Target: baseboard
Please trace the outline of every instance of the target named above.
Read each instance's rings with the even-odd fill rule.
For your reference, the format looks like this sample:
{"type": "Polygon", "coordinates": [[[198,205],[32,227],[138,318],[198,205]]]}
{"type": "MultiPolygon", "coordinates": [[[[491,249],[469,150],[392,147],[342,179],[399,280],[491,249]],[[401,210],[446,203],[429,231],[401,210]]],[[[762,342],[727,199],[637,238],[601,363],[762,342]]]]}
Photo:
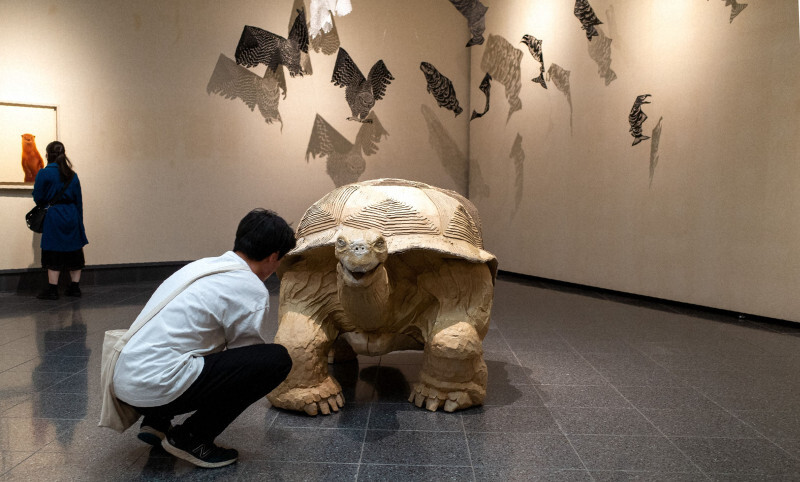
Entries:
{"type": "MultiPolygon", "coordinates": [[[[80,283],[82,287],[147,282],[159,283],[163,281],[176,271],[192,261],[172,261],[168,262],[95,265],[88,265],[82,270],[80,283]]],[[[47,285],[47,272],[42,268],[29,269],[0,270],[0,292],[14,292],[18,294],[30,294],[38,292],[47,285]]],[[[279,281],[274,274],[266,280],[265,284],[271,293],[277,293],[279,289],[279,281]]],[[[64,272],[60,275],[59,284],[62,288],[67,286],[70,282],[68,273],[64,272]]]]}
{"type": "MultiPolygon", "coordinates": [[[[81,285],[85,286],[121,284],[150,281],[155,282],[160,282],[191,261],[175,261],[171,262],[143,263],[100,265],[87,265],[81,272],[81,285]]],[[[42,289],[47,283],[47,271],[41,268],[36,269],[0,270],[0,292],[16,292],[21,294],[32,293],[42,289]]],[[[59,281],[59,285],[67,285],[69,281],[68,273],[62,273],[59,281]]]]}
{"type": "Polygon", "coordinates": [[[659,298],[602,288],[501,270],[498,271],[498,278],[510,281],[534,284],[543,288],[571,292],[585,296],[593,296],[621,303],[632,304],[654,309],[686,314],[697,317],[720,321],[741,323],[749,322],[772,324],[775,328],[783,326],[796,330],[800,323],[792,321],[733,311],[659,298]]]}

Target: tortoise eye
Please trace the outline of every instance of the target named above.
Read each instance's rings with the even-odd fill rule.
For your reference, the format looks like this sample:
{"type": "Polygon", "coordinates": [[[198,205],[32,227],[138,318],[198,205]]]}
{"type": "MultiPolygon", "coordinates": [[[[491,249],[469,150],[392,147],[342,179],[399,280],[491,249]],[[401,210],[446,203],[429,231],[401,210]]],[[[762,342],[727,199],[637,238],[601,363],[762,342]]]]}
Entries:
{"type": "Polygon", "coordinates": [[[337,246],[341,247],[345,247],[347,243],[345,239],[340,237],[341,238],[338,238],[336,242],[337,246]]]}
{"type": "Polygon", "coordinates": [[[385,241],[382,239],[378,239],[374,244],[374,246],[378,248],[383,248],[385,245],[385,241]]]}

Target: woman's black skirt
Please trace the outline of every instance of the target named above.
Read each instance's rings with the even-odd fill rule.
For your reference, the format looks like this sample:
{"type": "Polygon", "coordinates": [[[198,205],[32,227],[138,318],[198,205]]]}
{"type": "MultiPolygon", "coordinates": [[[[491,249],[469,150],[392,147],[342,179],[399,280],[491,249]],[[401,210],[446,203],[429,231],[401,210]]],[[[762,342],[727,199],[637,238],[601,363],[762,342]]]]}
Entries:
{"type": "Polygon", "coordinates": [[[41,262],[43,268],[56,271],[73,271],[83,269],[85,265],[85,260],[82,248],[77,250],[68,252],[58,251],[42,250],[42,257],[41,262]]]}

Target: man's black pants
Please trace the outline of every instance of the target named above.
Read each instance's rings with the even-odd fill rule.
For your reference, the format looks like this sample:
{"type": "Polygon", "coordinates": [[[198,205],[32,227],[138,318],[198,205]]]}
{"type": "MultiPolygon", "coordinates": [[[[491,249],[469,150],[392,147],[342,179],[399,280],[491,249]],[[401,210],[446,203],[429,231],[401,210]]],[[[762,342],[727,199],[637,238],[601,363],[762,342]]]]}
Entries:
{"type": "Polygon", "coordinates": [[[165,405],[156,407],[136,407],[147,418],[166,421],[171,420],[174,416],[195,411],[179,428],[182,433],[189,433],[201,440],[213,440],[248,407],[278,386],[287,376],[293,363],[285,347],[277,344],[260,344],[225,350],[204,357],[204,366],[198,379],[181,395],[175,400],[165,405]]]}

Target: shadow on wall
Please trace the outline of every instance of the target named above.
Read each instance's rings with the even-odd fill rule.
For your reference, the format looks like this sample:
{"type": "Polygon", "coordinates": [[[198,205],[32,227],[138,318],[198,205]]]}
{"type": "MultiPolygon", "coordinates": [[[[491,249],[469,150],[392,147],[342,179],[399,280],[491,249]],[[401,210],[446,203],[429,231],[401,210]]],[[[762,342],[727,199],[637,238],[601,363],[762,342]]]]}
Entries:
{"type": "Polygon", "coordinates": [[[520,206],[523,197],[524,179],[524,167],[525,153],[522,146],[522,136],[518,133],[513,144],[509,156],[513,161],[515,172],[515,200],[514,209],[511,217],[513,218],[516,214],[520,206]]]}
{"type": "Polygon", "coordinates": [[[447,173],[457,186],[458,193],[467,193],[469,177],[469,167],[467,159],[456,143],[449,134],[442,123],[432,109],[426,105],[422,103],[421,110],[427,126],[429,143],[436,153],[442,165],[447,173]]]}
{"type": "MultiPolygon", "coordinates": [[[[307,24],[305,24],[306,18],[304,0],[295,0],[292,8],[288,26],[288,31],[291,32],[293,28],[300,11],[303,11],[303,20],[305,31],[305,35],[308,36],[307,24]]],[[[301,50],[300,53],[300,63],[302,71],[305,75],[313,75],[313,70],[309,53],[301,50]]]]}
{"type": "Polygon", "coordinates": [[[311,38],[310,43],[311,46],[315,52],[330,56],[336,54],[340,46],[340,41],[334,17],[331,18],[332,26],[331,31],[327,32],[322,31],[316,36],[311,38]]]}
{"type": "Polygon", "coordinates": [[[388,133],[383,127],[375,113],[371,112],[366,118],[367,122],[362,123],[354,143],[350,142],[319,114],[316,115],[306,154],[306,161],[309,162],[309,154],[313,157],[326,157],[326,171],[336,187],[356,182],[366,169],[366,163],[364,156],[374,155],[378,150],[378,144],[388,133]]]}
{"type": "Polygon", "coordinates": [[[570,132],[572,135],[573,125],[573,108],[571,96],[570,79],[570,71],[563,68],[557,64],[553,63],[552,62],[547,72],[547,80],[552,82],[561,93],[564,94],[569,105],[570,113],[570,132]]]}
{"type": "Polygon", "coordinates": [[[30,268],[41,268],[41,240],[42,234],[38,233],[32,233],[31,244],[32,251],[33,255],[33,260],[29,267],[30,268]]]}
{"type": "Polygon", "coordinates": [[[257,107],[268,125],[276,121],[283,127],[282,120],[278,109],[281,91],[286,99],[286,81],[283,68],[279,68],[274,72],[267,68],[262,78],[245,67],[239,65],[233,60],[221,53],[206,89],[208,94],[217,94],[227,99],[241,99],[252,111],[257,107]]]}
{"type": "Polygon", "coordinates": [[[522,105],[519,95],[521,88],[521,61],[524,53],[515,47],[504,38],[498,35],[490,34],[481,62],[481,70],[490,74],[493,80],[500,82],[505,88],[505,94],[509,104],[508,121],[513,113],[521,109],[522,105]]]}
{"type": "Polygon", "coordinates": [[[598,33],[598,37],[588,43],[589,56],[598,64],[598,73],[604,80],[606,87],[614,80],[617,79],[617,75],[611,68],[611,47],[612,39],[606,36],[602,29],[598,27],[596,30],[598,33]]]}
{"type": "Polygon", "coordinates": [[[660,117],[658,122],[656,126],[653,130],[651,136],[650,166],[650,187],[652,187],[652,183],[655,171],[659,158],[659,146],[662,129],[662,125],[663,117],[660,117]]]}

